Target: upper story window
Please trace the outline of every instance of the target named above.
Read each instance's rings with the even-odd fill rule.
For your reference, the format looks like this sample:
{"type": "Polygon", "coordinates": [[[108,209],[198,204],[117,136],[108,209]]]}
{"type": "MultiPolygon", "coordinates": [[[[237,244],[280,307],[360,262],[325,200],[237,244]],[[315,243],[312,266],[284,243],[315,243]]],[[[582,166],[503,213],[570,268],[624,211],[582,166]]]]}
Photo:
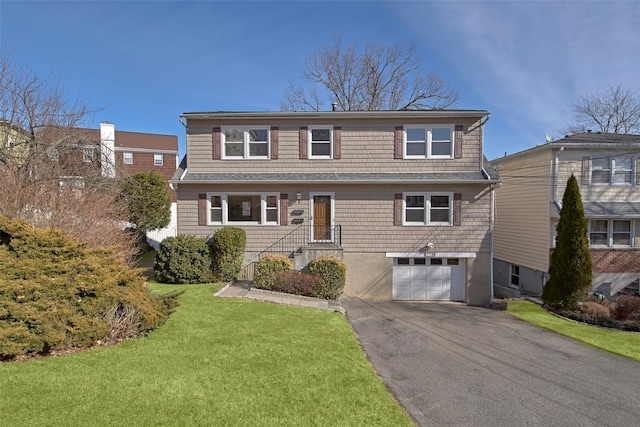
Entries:
{"type": "Polygon", "coordinates": [[[589,220],[589,234],[590,246],[596,246],[610,247],[614,246],[623,247],[628,247],[632,246],[632,220],[597,219],[597,220],[589,220]]]}
{"type": "Polygon", "coordinates": [[[163,154],[154,153],[154,166],[162,166],[163,164],[163,154]]]}
{"type": "Polygon", "coordinates": [[[309,159],[331,159],[333,155],[333,130],[332,126],[309,126],[309,135],[308,139],[309,143],[309,159]]]}
{"type": "Polygon", "coordinates": [[[452,202],[453,198],[451,193],[404,193],[403,214],[403,225],[452,225],[453,216],[452,202]]]}
{"type": "Polygon", "coordinates": [[[133,164],[133,152],[123,152],[123,163],[126,164],[133,164]]]}
{"type": "Polygon", "coordinates": [[[207,193],[208,212],[208,224],[214,225],[231,224],[250,224],[277,225],[279,222],[279,195],[268,193],[239,193],[235,194],[221,193],[207,193]]]}
{"type": "Polygon", "coordinates": [[[267,127],[258,127],[248,126],[246,127],[230,127],[222,128],[222,158],[227,159],[269,159],[269,134],[270,129],[267,127]]]}
{"type": "Polygon", "coordinates": [[[454,143],[453,139],[454,131],[454,127],[445,125],[424,126],[414,125],[404,127],[404,158],[408,159],[417,158],[453,158],[454,143]]]}
{"type": "Polygon", "coordinates": [[[591,184],[602,184],[625,185],[633,184],[633,170],[634,162],[632,157],[606,157],[602,158],[591,158],[591,184]]]}
{"type": "Polygon", "coordinates": [[[84,147],[83,150],[83,161],[86,162],[94,162],[95,160],[95,149],[92,147],[84,147]]]}

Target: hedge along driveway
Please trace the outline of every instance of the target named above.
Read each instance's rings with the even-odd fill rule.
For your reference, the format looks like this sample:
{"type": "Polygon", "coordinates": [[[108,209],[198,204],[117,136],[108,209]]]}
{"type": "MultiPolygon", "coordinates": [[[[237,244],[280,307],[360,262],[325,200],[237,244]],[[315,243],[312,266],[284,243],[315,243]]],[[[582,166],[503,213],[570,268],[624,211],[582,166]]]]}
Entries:
{"type": "Polygon", "coordinates": [[[0,364],[0,424],[14,426],[69,425],[246,425],[259,426],[288,425],[414,425],[409,417],[395,401],[370,366],[344,316],[333,312],[283,306],[238,299],[211,298],[217,287],[210,285],[153,285],[161,291],[187,289],[180,299],[182,305],[166,324],[145,338],[129,341],[117,346],[53,358],[0,364]]]}

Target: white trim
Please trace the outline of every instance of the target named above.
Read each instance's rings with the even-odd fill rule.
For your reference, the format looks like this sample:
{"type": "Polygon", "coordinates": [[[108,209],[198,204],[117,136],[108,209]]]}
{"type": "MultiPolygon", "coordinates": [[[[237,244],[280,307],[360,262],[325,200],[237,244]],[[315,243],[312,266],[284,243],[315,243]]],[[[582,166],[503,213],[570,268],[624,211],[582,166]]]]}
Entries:
{"type": "MultiPolygon", "coordinates": [[[[443,252],[439,253],[435,252],[432,256],[430,252],[427,257],[432,258],[476,258],[477,254],[475,253],[454,253],[456,252],[448,253],[443,252]]],[[[384,254],[386,258],[415,258],[426,257],[427,252],[414,252],[400,253],[394,252],[390,253],[388,252],[384,254]]]]}
{"type": "Polygon", "coordinates": [[[163,166],[164,164],[164,157],[163,153],[155,153],[153,154],[154,158],[154,166],[163,166]],[[159,163],[155,160],[159,159],[160,160],[159,163]],[[160,156],[161,157],[156,157],[156,156],[160,156]]]}
{"type": "Polygon", "coordinates": [[[335,221],[335,192],[309,192],[309,219],[310,229],[309,242],[322,242],[322,240],[314,240],[314,223],[313,219],[314,207],[314,196],[326,196],[330,197],[330,211],[331,216],[330,220],[331,234],[331,242],[335,242],[335,231],[334,227],[335,221]]]}
{"type": "Polygon", "coordinates": [[[134,164],[134,155],[133,151],[123,151],[123,164],[134,164]],[[127,154],[131,155],[130,156],[129,161],[127,161],[127,154]]]}
{"type": "Polygon", "coordinates": [[[309,125],[308,128],[307,142],[308,146],[307,151],[307,159],[333,159],[334,141],[333,139],[334,135],[334,129],[332,125],[309,125]],[[313,149],[312,130],[316,129],[329,129],[329,139],[330,151],[329,155],[312,155],[313,149]]]}
{"type": "MultiPolygon", "coordinates": [[[[222,126],[221,129],[220,141],[221,157],[224,160],[270,160],[271,132],[271,127],[263,125],[230,125],[228,126],[222,126]],[[243,156],[227,156],[225,146],[226,144],[225,129],[234,129],[241,130],[243,134],[243,156]],[[266,130],[267,136],[266,142],[267,150],[267,156],[250,156],[250,143],[247,132],[251,130],[266,130]]],[[[241,142],[233,142],[238,144],[241,142]]]]}
{"type": "Polygon", "coordinates": [[[206,204],[207,212],[207,225],[224,225],[251,226],[255,225],[260,226],[276,226],[280,225],[280,193],[274,192],[207,192],[206,204]],[[242,195],[256,196],[260,196],[260,221],[230,221],[228,217],[228,196],[244,196],[242,195]],[[221,197],[221,221],[212,222],[211,217],[211,196],[217,196],[221,197]],[[267,196],[276,196],[276,221],[266,221],[267,215],[267,196]]]}
{"type": "Polygon", "coordinates": [[[414,124],[410,125],[404,125],[403,132],[403,159],[454,159],[455,141],[455,125],[447,124],[414,124]],[[450,151],[449,155],[436,155],[432,154],[433,141],[432,136],[432,130],[435,128],[448,128],[450,131],[450,151]],[[407,129],[424,129],[425,133],[425,155],[411,155],[407,154],[407,129]]]}

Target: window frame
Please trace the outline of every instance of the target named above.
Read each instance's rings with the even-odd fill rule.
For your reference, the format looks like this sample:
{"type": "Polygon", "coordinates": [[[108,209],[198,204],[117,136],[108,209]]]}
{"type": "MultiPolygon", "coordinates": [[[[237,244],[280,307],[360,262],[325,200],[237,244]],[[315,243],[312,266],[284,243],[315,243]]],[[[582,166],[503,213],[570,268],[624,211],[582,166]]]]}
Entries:
{"type": "Polygon", "coordinates": [[[636,176],[636,158],[632,156],[609,156],[607,157],[599,157],[591,158],[589,174],[590,172],[590,185],[605,185],[628,186],[637,184],[635,176],[636,176]],[[602,181],[594,182],[594,171],[600,171],[607,172],[607,181],[602,181]],[[625,173],[629,175],[629,181],[617,182],[615,178],[617,173],[625,173]],[[630,168],[617,167],[617,162],[622,163],[623,160],[628,160],[631,164],[630,168]],[[607,165],[603,167],[598,167],[598,169],[594,169],[594,162],[597,160],[603,160],[607,165]]]}
{"type": "Polygon", "coordinates": [[[206,192],[207,225],[226,225],[249,226],[257,225],[260,226],[269,226],[280,225],[280,193],[272,192],[206,192]],[[229,220],[229,204],[228,200],[229,196],[260,196],[260,221],[237,221],[229,220]],[[221,209],[221,221],[212,221],[212,208],[221,209]],[[220,207],[212,207],[211,199],[215,196],[220,197],[220,207]],[[275,211],[275,221],[267,221],[269,211],[275,211]],[[268,198],[275,197],[275,206],[268,206],[268,198]]]}
{"type": "Polygon", "coordinates": [[[404,125],[403,130],[403,159],[455,159],[455,125],[443,124],[429,124],[431,125],[417,124],[415,125],[404,125]],[[450,147],[449,154],[445,155],[441,154],[433,154],[433,129],[447,128],[450,133],[450,147]],[[423,155],[408,154],[408,144],[413,142],[408,141],[407,132],[410,129],[424,129],[425,133],[425,154],[423,155]]]}
{"type": "Polygon", "coordinates": [[[222,126],[220,129],[220,137],[221,159],[226,160],[269,160],[271,157],[271,127],[262,125],[240,125],[236,126],[222,126]],[[242,148],[243,146],[243,152],[241,156],[230,156],[226,154],[226,148],[227,144],[225,131],[229,129],[234,129],[241,130],[243,135],[242,148]],[[265,141],[267,152],[266,156],[252,156],[250,153],[251,144],[255,144],[255,142],[251,142],[249,134],[251,130],[262,130],[266,131],[266,141],[265,141]]]}
{"type": "MultiPolygon", "coordinates": [[[[308,132],[307,141],[308,146],[307,151],[308,155],[307,156],[308,159],[333,159],[334,149],[334,129],[333,125],[309,125],[307,132],[308,132]],[[329,130],[329,155],[314,155],[313,152],[313,130],[329,130]]],[[[316,144],[326,144],[326,141],[317,141],[316,144]]]]}
{"type": "Polygon", "coordinates": [[[123,164],[133,164],[134,160],[134,153],[131,151],[126,151],[124,152],[123,153],[123,164]],[[129,162],[128,160],[129,157],[129,162]]]}
{"type": "Polygon", "coordinates": [[[615,218],[591,218],[588,222],[589,247],[594,248],[632,248],[635,244],[634,240],[635,236],[635,222],[633,219],[615,218]],[[592,244],[592,234],[604,234],[604,231],[592,231],[594,221],[601,221],[606,222],[607,226],[606,235],[606,244],[592,244]],[[614,234],[623,234],[628,235],[629,244],[616,244],[614,238],[614,234]],[[629,231],[622,232],[614,230],[615,222],[625,222],[629,224],[629,231]]]}
{"type": "Polygon", "coordinates": [[[83,161],[86,163],[92,163],[96,161],[96,151],[95,147],[90,146],[86,146],[84,147],[83,148],[83,161]]]}
{"type": "Polygon", "coordinates": [[[163,161],[164,155],[161,153],[155,153],[153,154],[154,158],[154,166],[163,166],[163,161]],[[158,157],[160,161],[158,163],[158,157]]]}
{"type": "MultiPolygon", "coordinates": [[[[402,215],[402,226],[453,226],[453,211],[454,193],[450,192],[403,192],[402,215]],[[414,197],[416,196],[422,196],[424,201],[423,212],[423,222],[413,221],[407,221],[407,197],[414,197]],[[432,221],[432,202],[431,197],[448,196],[448,221],[432,221]]],[[[414,207],[409,207],[409,209],[418,210],[414,207]]],[[[440,207],[436,207],[436,209],[444,209],[440,207]]]]}

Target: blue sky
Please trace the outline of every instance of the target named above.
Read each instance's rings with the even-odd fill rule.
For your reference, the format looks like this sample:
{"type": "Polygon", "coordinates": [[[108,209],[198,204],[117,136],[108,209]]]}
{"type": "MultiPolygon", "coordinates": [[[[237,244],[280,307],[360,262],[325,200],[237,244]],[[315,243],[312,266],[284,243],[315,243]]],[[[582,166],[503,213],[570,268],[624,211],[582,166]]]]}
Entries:
{"type": "Polygon", "coordinates": [[[113,122],[118,130],[178,135],[182,155],[184,151],[185,132],[177,117],[184,112],[229,110],[234,111],[277,111],[290,78],[299,82],[304,60],[340,33],[345,44],[369,41],[389,44],[415,42],[417,56],[422,58],[421,73],[436,72],[462,95],[459,109],[480,109],[492,112],[485,133],[485,154],[490,159],[545,143],[545,133],[558,137],[558,131],[573,121],[570,105],[580,95],[594,93],[619,84],[634,90],[640,89],[640,2],[549,2],[527,1],[503,2],[358,1],[222,2],[119,1],[19,2],[0,0],[0,48],[44,77],[53,71],[63,77],[69,98],[81,97],[100,112],[95,114],[93,126],[104,120],[113,122]]]}

